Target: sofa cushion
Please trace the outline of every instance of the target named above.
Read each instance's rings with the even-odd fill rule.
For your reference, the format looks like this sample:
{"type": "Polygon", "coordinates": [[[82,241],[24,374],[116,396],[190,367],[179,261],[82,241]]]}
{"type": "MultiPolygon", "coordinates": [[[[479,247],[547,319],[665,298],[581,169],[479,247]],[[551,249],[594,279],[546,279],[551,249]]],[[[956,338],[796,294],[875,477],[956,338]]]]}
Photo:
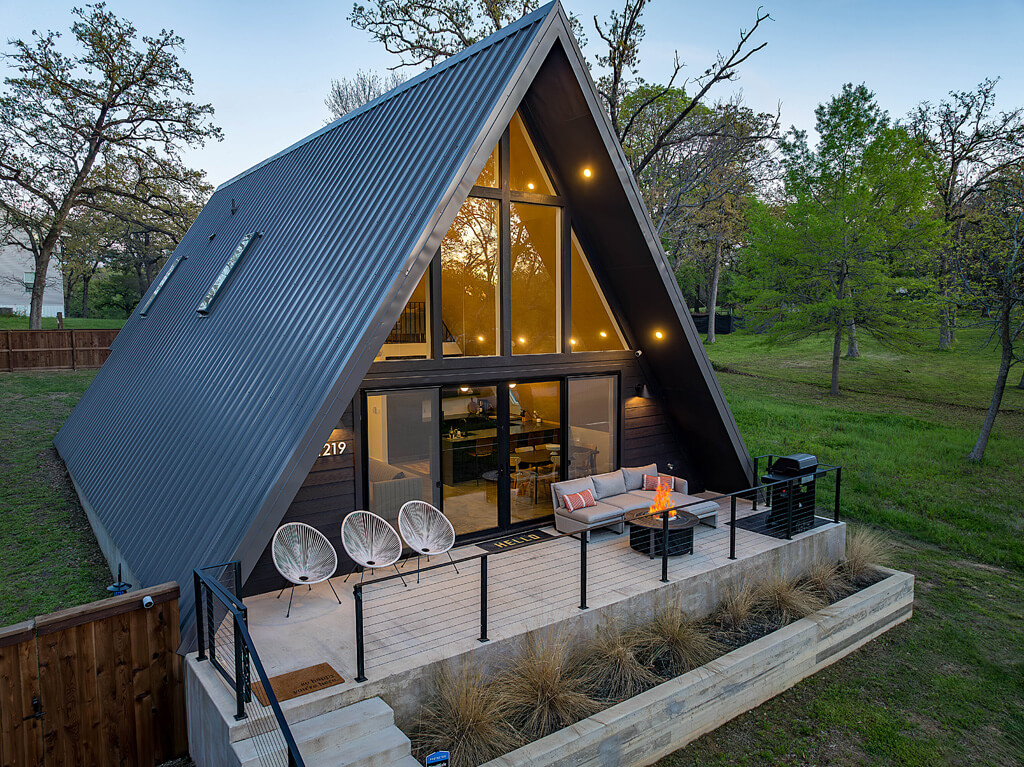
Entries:
{"type": "Polygon", "coordinates": [[[380,482],[405,478],[404,472],[391,465],[377,459],[370,458],[367,467],[368,478],[370,482],[380,482]]]}
{"type": "Polygon", "coordinates": [[[564,508],[564,503],[563,498],[566,493],[578,493],[584,490],[590,490],[593,495],[595,490],[591,477],[585,477],[553,484],[552,489],[557,500],[557,504],[559,508],[564,508]]]}
{"type": "Polygon", "coordinates": [[[594,506],[590,506],[570,513],[567,509],[561,507],[556,511],[560,515],[588,525],[612,521],[621,520],[623,513],[621,509],[601,501],[597,501],[594,506]]]}
{"type": "Polygon", "coordinates": [[[642,490],[649,491],[656,491],[662,485],[666,485],[669,491],[675,491],[675,480],[674,476],[661,474],[655,475],[644,474],[642,478],[643,482],[642,490]]]}
{"type": "Polygon", "coordinates": [[[654,475],[658,474],[657,464],[648,464],[650,465],[639,467],[625,467],[621,469],[624,479],[626,491],[637,491],[641,489],[643,482],[642,478],[644,474],[654,475]]]}
{"type": "Polygon", "coordinates": [[[632,493],[624,493],[619,495],[603,498],[602,502],[618,507],[624,512],[629,511],[648,508],[651,503],[645,499],[638,498],[632,493]]]}
{"type": "Polygon", "coordinates": [[[625,481],[621,471],[617,471],[601,474],[591,476],[595,490],[594,497],[599,500],[608,497],[626,493],[625,481]]]}
{"type": "MultiPolygon", "coordinates": [[[[715,501],[704,500],[698,497],[670,491],[670,499],[674,507],[695,504],[682,509],[698,517],[709,516],[717,512],[722,507],[715,501]]],[[[655,492],[639,490],[627,494],[632,497],[649,505],[654,501],[655,492]]]]}
{"type": "Polygon", "coordinates": [[[589,489],[585,489],[578,493],[566,493],[563,497],[563,502],[566,509],[570,512],[574,512],[581,509],[594,506],[597,503],[589,489]]]}

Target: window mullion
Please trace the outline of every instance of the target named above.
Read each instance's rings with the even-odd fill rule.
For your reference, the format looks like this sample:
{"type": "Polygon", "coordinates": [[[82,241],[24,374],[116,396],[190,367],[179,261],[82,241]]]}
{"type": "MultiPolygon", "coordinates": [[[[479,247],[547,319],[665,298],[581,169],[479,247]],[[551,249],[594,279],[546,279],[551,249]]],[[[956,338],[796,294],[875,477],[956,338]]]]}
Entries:
{"type": "Polygon", "coordinates": [[[500,211],[500,247],[499,251],[500,273],[500,329],[501,345],[500,352],[502,356],[512,356],[511,319],[511,290],[512,280],[511,257],[511,219],[509,130],[507,127],[502,136],[499,147],[499,169],[501,194],[500,211]]]}

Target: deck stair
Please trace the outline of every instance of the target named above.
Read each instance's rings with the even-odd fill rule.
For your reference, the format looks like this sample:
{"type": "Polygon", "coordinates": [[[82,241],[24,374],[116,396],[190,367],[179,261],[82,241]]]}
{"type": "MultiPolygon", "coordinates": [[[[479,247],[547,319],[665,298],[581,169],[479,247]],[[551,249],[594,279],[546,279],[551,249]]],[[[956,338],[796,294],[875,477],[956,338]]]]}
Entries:
{"type": "MultiPolygon", "coordinates": [[[[394,712],[382,699],[374,697],[291,724],[291,730],[306,767],[422,767],[411,754],[411,744],[408,738],[394,723],[394,712]]],[[[232,746],[241,767],[265,767],[258,749],[261,740],[258,736],[233,742],[232,746]]]]}

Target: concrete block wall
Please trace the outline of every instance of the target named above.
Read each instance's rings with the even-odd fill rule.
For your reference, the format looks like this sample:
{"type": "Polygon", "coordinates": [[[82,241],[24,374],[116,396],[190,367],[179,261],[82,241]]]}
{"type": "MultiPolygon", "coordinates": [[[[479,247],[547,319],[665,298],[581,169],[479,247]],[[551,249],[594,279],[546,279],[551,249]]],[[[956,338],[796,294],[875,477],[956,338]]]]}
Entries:
{"type": "Polygon", "coordinates": [[[725,655],[707,666],[672,680],[565,729],[487,763],[484,767],[553,767],[564,764],[576,767],[627,767],[651,764],[727,721],[754,708],[912,616],[914,576],[888,570],[888,578],[813,615],[725,655]]]}

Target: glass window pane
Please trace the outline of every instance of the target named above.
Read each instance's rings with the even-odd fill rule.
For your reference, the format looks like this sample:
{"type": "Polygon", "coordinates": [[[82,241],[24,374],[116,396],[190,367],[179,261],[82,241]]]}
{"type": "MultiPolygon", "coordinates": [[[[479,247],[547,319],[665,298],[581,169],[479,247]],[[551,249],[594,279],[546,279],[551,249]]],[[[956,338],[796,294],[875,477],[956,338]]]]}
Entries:
{"type": "Polygon", "coordinates": [[[556,194],[554,187],[544,169],[543,164],[520,116],[517,111],[510,124],[510,186],[513,191],[542,193],[552,195],[556,194]]]}
{"type": "Polygon", "coordinates": [[[496,201],[470,197],[461,208],[440,249],[442,280],[441,288],[443,351],[444,356],[485,356],[498,354],[499,303],[498,299],[499,273],[499,207],[496,201]]]}
{"type": "Polygon", "coordinates": [[[430,357],[429,269],[429,268],[418,284],[376,357],[376,361],[388,359],[425,359],[430,357]]]}
{"type": "Polygon", "coordinates": [[[509,384],[510,452],[509,458],[510,468],[511,520],[513,524],[552,515],[551,484],[561,480],[561,383],[557,381],[509,384]]]}
{"type": "Polygon", "coordinates": [[[623,350],[627,347],[603,294],[590,268],[585,256],[573,232],[571,252],[571,313],[572,317],[570,342],[572,351],[602,351],[623,350]]]}
{"type": "Polygon", "coordinates": [[[443,511],[452,523],[456,533],[460,535],[496,527],[498,523],[497,506],[499,487],[499,457],[497,411],[497,389],[493,386],[466,386],[444,387],[441,394],[442,417],[441,434],[441,475],[443,498],[443,511]]]}
{"type": "Polygon", "coordinates": [[[561,208],[547,206],[511,203],[511,271],[512,275],[511,300],[512,349],[514,354],[558,353],[560,346],[560,284],[559,253],[561,208]]]}
{"type": "Polygon", "coordinates": [[[499,151],[497,145],[488,158],[487,162],[476,181],[476,185],[485,187],[496,188],[500,186],[500,178],[498,170],[498,163],[499,151]]]}
{"type": "Polygon", "coordinates": [[[568,383],[568,401],[569,475],[570,479],[611,471],[617,468],[616,454],[617,422],[616,376],[601,376],[570,379],[568,383]]]}
{"type": "Polygon", "coordinates": [[[437,504],[434,478],[437,474],[438,460],[435,409],[436,390],[411,390],[368,395],[366,413],[367,435],[368,508],[397,527],[398,513],[402,505],[409,500],[425,500],[437,504]]]}

